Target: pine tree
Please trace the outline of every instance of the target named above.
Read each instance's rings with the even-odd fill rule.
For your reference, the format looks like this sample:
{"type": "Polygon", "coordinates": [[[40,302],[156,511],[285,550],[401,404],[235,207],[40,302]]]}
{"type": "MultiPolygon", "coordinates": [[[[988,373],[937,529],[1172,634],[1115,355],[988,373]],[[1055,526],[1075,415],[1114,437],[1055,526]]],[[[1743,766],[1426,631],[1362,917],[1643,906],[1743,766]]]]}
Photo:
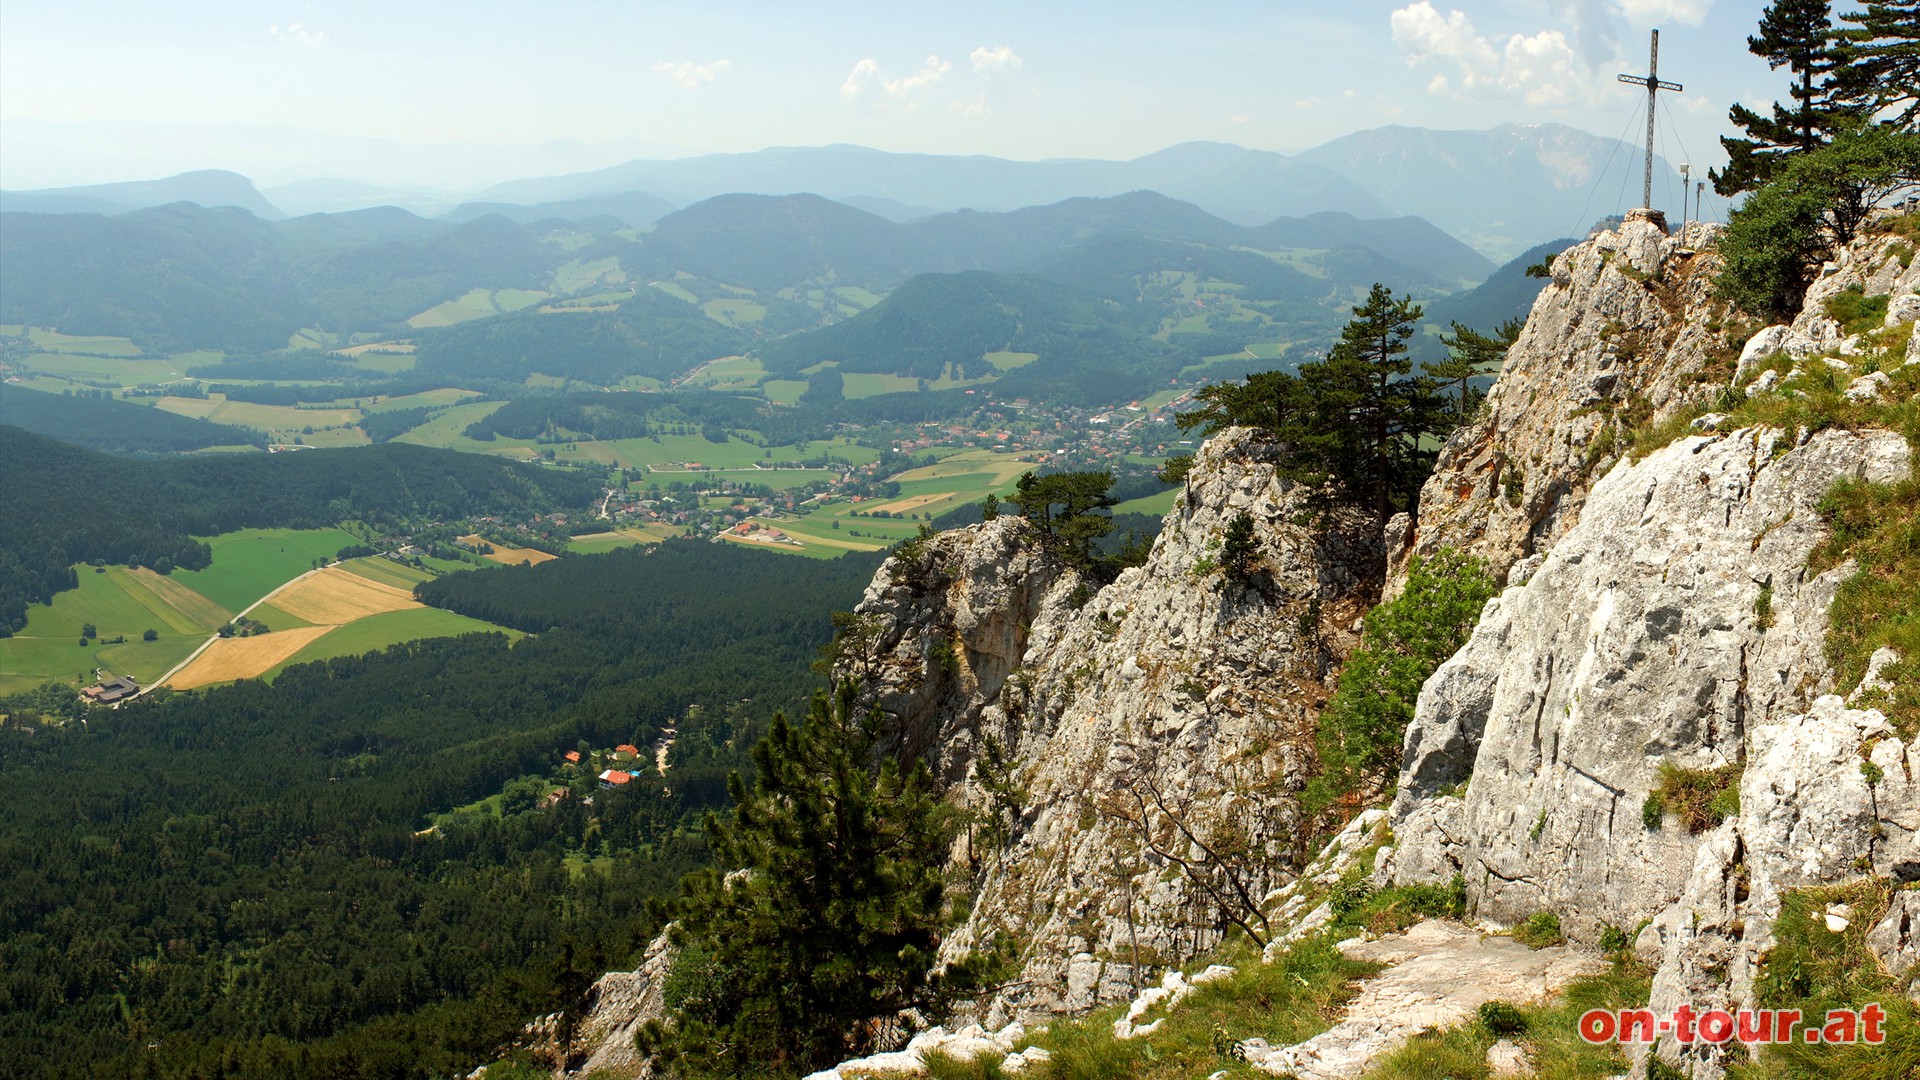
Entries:
{"type": "Polygon", "coordinates": [[[1445,431],[1444,406],[1429,377],[1413,377],[1408,344],[1424,311],[1420,306],[1376,282],[1323,364],[1302,366],[1301,373],[1319,416],[1312,431],[1298,431],[1293,441],[1305,445],[1327,471],[1374,510],[1381,529],[1397,505],[1410,505],[1430,468],[1431,451],[1421,449],[1420,438],[1445,431]]]}
{"type": "Polygon", "coordinates": [[[1492,336],[1484,335],[1456,321],[1451,323],[1451,335],[1442,335],[1441,342],[1448,351],[1448,357],[1439,363],[1427,365],[1425,371],[1442,386],[1450,388],[1456,425],[1472,416],[1486,394],[1472,386],[1472,380],[1497,373],[1524,324],[1516,318],[1502,324],[1492,336]]]}
{"type": "Polygon", "coordinates": [[[1096,512],[1117,505],[1109,493],[1113,480],[1111,472],[1075,472],[1038,475],[1029,471],[1017,480],[1015,493],[1006,500],[1038,527],[1046,543],[1057,550],[1073,565],[1085,569],[1093,562],[1093,542],[1111,532],[1113,525],[1110,517],[1096,512]]]}
{"type": "Polygon", "coordinates": [[[1758,35],[1748,39],[1749,51],[1767,61],[1771,69],[1787,68],[1794,76],[1789,88],[1790,106],[1775,102],[1770,115],[1763,115],[1736,102],[1728,117],[1747,137],[1720,137],[1730,161],[1724,169],[1710,174],[1719,195],[1730,196],[1752,190],[1769,180],[1786,157],[1819,149],[1830,142],[1835,131],[1862,116],[1863,109],[1850,98],[1841,77],[1845,62],[1834,34],[1829,0],[1777,0],[1763,12],[1758,35]]]}
{"type": "Polygon", "coordinates": [[[676,1076],[796,1075],[872,1048],[858,1033],[906,1008],[933,1008],[969,974],[964,969],[937,976],[931,972],[946,918],[943,861],[956,831],[953,814],[934,797],[924,764],[903,768],[888,759],[873,763],[882,716],[856,709],[854,684],[845,682],[831,695],[816,693],[804,724],[795,726],[777,714],[767,737],[753,750],[757,779],[749,790],[737,775],[729,781],[735,807],[731,820],[709,819],[710,842],[717,868],[688,879],[675,940],[681,951],[664,987],[671,1016],[642,1032],[641,1047],[676,1076]]]}
{"type": "Polygon", "coordinates": [[[1252,376],[1243,384],[1216,384],[1195,395],[1202,407],[1175,416],[1183,430],[1199,428],[1207,435],[1231,425],[1253,426],[1270,434],[1283,448],[1282,473],[1295,481],[1324,488],[1336,500],[1371,508],[1381,528],[1396,509],[1411,509],[1436,455],[1430,442],[1457,427],[1456,411],[1428,374],[1413,375],[1408,345],[1423,313],[1422,307],[1376,283],[1325,360],[1301,363],[1296,374],[1269,372],[1252,376]]]}
{"type": "Polygon", "coordinates": [[[1875,116],[1893,110],[1887,121],[1900,125],[1910,125],[1920,113],[1920,0],[1881,0],[1866,3],[1860,11],[1841,15],[1841,22],[1854,24],[1839,31],[1841,60],[1840,73],[1843,89],[1848,98],[1875,116]]]}

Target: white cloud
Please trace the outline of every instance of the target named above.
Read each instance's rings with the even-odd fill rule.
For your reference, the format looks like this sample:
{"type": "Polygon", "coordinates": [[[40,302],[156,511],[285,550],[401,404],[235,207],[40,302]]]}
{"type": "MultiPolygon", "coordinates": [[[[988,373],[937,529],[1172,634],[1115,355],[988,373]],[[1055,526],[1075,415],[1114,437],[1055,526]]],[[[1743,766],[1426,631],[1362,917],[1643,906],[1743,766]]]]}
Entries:
{"type": "Polygon", "coordinates": [[[1392,40],[1407,54],[1410,66],[1430,61],[1454,66],[1463,87],[1471,90],[1497,77],[1499,56],[1488,40],[1476,34],[1470,19],[1463,11],[1455,10],[1443,17],[1427,0],[1420,1],[1391,13],[1392,40]]]}
{"type": "Polygon", "coordinates": [[[1247,124],[1251,118],[1245,115],[1235,115],[1228,118],[1229,125],[1239,126],[1247,124]]]}
{"type": "Polygon", "coordinates": [[[327,44],[327,36],[324,32],[308,28],[305,23],[294,23],[284,27],[276,25],[269,27],[269,34],[282,43],[310,48],[318,48],[327,44]]]}
{"type": "MultiPolygon", "coordinates": [[[[1533,106],[1559,106],[1595,98],[1612,79],[1600,77],[1617,57],[1618,0],[1574,0],[1560,9],[1569,29],[1545,29],[1533,34],[1514,33],[1503,40],[1479,34],[1465,12],[1455,9],[1443,15],[1427,0],[1418,0],[1390,15],[1393,41],[1403,51],[1411,68],[1426,65],[1442,67],[1427,83],[1428,94],[1486,98],[1516,97],[1533,106]]],[[[1634,0],[1641,3],[1704,4],[1710,0],[1634,0]]]]}
{"type": "Polygon", "coordinates": [[[1565,36],[1560,31],[1543,31],[1531,36],[1513,35],[1506,44],[1499,84],[1503,90],[1517,93],[1530,105],[1569,105],[1584,94],[1590,82],[1589,75],[1576,64],[1573,51],[1565,36]]]}
{"type": "Polygon", "coordinates": [[[977,117],[989,115],[992,110],[986,96],[983,92],[971,101],[959,100],[954,101],[950,107],[950,111],[964,116],[977,117]]]}
{"type": "Polygon", "coordinates": [[[860,60],[845,79],[841,89],[842,95],[850,100],[858,100],[876,91],[907,110],[917,107],[919,96],[951,73],[952,63],[930,54],[920,69],[912,75],[896,78],[888,78],[876,60],[870,57],[860,60]]]}
{"type": "Polygon", "coordinates": [[[1712,5],[1712,0],[1618,0],[1619,5],[1628,20],[1637,26],[1651,26],[1665,24],[1700,25],[1712,5]]]}
{"type": "Polygon", "coordinates": [[[970,54],[970,61],[975,74],[988,75],[1017,72],[1023,67],[1023,59],[1009,46],[1003,44],[990,49],[984,46],[974,49],[970,54]]]}
{"type": "Polygon", "coordinates": [[[651,67],[656,76],[674,82],[683,89],[696,90],[716,79],[731,67],[730,59],[719,59],[707,64],[688,62],[675,63],[670,61],[658,61],[651,67]]]}

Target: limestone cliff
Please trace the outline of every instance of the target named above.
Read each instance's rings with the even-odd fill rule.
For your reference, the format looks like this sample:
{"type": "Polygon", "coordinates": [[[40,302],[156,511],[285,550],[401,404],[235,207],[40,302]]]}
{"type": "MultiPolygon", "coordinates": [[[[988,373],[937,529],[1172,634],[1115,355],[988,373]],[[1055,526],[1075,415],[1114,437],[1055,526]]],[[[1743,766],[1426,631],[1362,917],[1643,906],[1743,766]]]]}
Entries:
{"type": "Polygon", "coordinates": [[[975,896],[970,917],[948,945],[950,954],[998,946],[1009,951],[1019,974],[994,1005],[1002,1013],[1075,1011],[1126,995],[1165,965],[1184,961],[1214,945],[1234,915],[1258,921],[1260,899],[1299,857],[1294,796],[1309,773],[1314,718],[1335,663],[1352,644],[1351,626],[1369,601],[1382,555],[1362,515],[1311,513],[1303,493],[1277,475],[1273,450],[1251,432],[1235,429],[1207,442],[1147,561],[1097,590],[1044,553],[1031,525],[1006,518],[936,537],[885,565],[856,611],[878,659],[843,661],[843,673],[865,675],[879,705],[898,718],[900,747],[931,760],[956,801],[987,814],[995,807],[979,766],[989,737],[1007,762],[1001,828],[977,827],[955,850],[955,865],[970,872],[975,896]],[[1257,570],[1234,581],[1213,567],[1229,520],[1249,513],[1261,548],[1257,570]]]}
{"type": "Polygon", "coordinates": [[[1579,518],[1588,489],[1625,450],[1624,432],[1636,424],[1670,415],[1691,402],[1710,399],[1732,374],[1744,335],[1755,328],[1710,295],[1719,260],[1710,247],[1716,227],[1695,225],[1683,236],[1669,236],[1660,218],[1636,212],[1616,232],[1603,232],[1552,259],[1549,276],[1479,415],[1449,440],[1422,492],[1417,525],[1392,552],[1396,577],[1409,556],[1451,547],[1483,557],[1501,574],[1514,562],[1550,548],[1579,518]]]}
{"type": "MultiPolygon", "coordinates": [[[[1469,643],[1423,686],[1390,819],[1397,843],[1376,867],[1379,880],[1403,883],[1464,877],[1472,915],[1497,926],[1552,910],[1575,940],[1595,943],[1608,926],[1637,936],[1636,949],[1656,966],[1654,1009],[1750,1004],[1785,891],[1870,876],[1901,883],[1920,879],[1920,792],[1912,782],[1920,741],[1903,742],[1875,709],[1872,676],[1849,709],[1825,657],[1829,607],[1852,562],[1810,571],[1808,558],[1826,533],[1818,502],[1841,477],[1893,482],[1912,475],[1912,451],[1904,435],[1865,424],[1854,430],[1734,429],[1724,413],[1698,416],[1691,434],[1643,457],[1602,467],[1618,446],[1590,449],[1608,430],[1577,410],[1595,398],[1650,402],[1642,417],[1767,394],[1801,395],[1786,379],[1810,370],[1834,382],[1855,406],[1882,400],[1892,370],[1919,358],[1920,271],[1897,236],[1865,236],[1825,269],[1793,324],[1759,330],[1733,356],[1698,336],[1725,313],[1687,281],[1687,248],[1633,223],[1563,254],[1493,394],[1487,422],[1452,441],[1424,495],[1414,548],[1458,543],[1513,565],[1507,590],[1489,604],[1469,643]],[[1650,799],[1663,774],[1733,777],[1738,809],[1700,833],[1650,799]],[[1590,333],[1588,304],[1642,332],[1653,351],[1622,367],[1590,333]],[[1848,333],[1828,309],[1847,290],[1887,299],[1883,325],[1848,333]],[[1500,469],[1517,460],[1531,468],[1519,499],[1501,490],[1500,469]],[[1683,302],[1660,305],[1651,276],[1664,274],[1683,302]],[[1553,429],[1516,407],[1522,400],[1567,426],[1553,429]],[[1647,274],[1648,301],[1633,293],[1647,274]]],[[[1911,894],[1900,894],[1876,939],[1889,967],[1909,971],[1915,958],[1911,894]]],[[[1722,1047],[1666,1045],[1663,1056],[1690,1059],[1697,1077],[1720,1075],[1722,1047]]]]}

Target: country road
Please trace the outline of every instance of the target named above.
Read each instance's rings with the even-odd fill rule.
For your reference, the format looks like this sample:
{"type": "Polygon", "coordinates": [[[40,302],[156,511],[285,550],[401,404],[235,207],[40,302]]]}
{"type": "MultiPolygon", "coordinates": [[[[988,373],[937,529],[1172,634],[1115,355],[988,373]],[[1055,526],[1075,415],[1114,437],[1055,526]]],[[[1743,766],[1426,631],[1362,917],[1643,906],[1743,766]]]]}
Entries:
{"type": "MultiPolygon", "coordinates": [[[[141,689],[132,697],[136,698],[162,686],[199,658],[211,645],[220,639],[217,629],[207,640],[203,642],[186,658],[158,679],[141,689]]],[[[307,571],[277,586],[267,594],[256,600],[245,609],[233,616],[229,624],[244,617],[279,593],[337,563],[329,562],[326,566],[307,571]]]]}

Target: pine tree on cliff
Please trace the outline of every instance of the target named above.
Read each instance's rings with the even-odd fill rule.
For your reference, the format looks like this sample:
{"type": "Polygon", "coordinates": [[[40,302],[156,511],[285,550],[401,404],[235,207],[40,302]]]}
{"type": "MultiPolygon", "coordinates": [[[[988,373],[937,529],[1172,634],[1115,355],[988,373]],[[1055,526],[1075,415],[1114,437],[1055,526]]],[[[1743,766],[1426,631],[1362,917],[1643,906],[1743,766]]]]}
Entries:
{"type": "Polygon", "coordinates": [[[1195,394],[1200,407],[1175,417],[1184,431],[1199,428],[1208,434],[1230,425],[1254,426],[1271,434],[1284,450],[1282,473],[1302,483],[1326,486],[1335,498],[1372,510],[1381,528],[1396,510],[1411,510],[1436,455],[1435,443],[1458,425],[1458,412],[1428,374],[1414,375],[1408,346],[1424,310],[1377,282],[1325,360],[1303,363],[1295,375],[1273,371],[1252,376],[1243,384],[1215,384],[1195,394]]]}
{"type": "Polygon", "coordinates": [[[1110,494],[1113,478],[1112,473],[1087,471],[1045,474],[1025,473],[1016,481],[1016,491],[1006,500],[1038,528],[1045,543],[1056,549],[1072,564],[1085,570],[1094,560],[1093,543],[1113,529],[1112,519],[1101,512],[1118,503],[1110,494]]]}
{"type": "Polygon", "coordinates": [[[1441,335],[1441,343],[1449,351],[1446,360],[1426,366],[1426,371],[1441,386],[1449,388],[1457,421],[1464,423],[1474,413],[1485,394],[1471,385],[1474,379],[1497,373],[1524,325],[1522,320],[1514,319],[1502,324],[1493,335],[1482,334],[1456,321],[1451,323],[1451,333],[1441,335]]]}
{"type": "Polygon", "coordinates": [[[1382,529],[1396,508],[1410,508],[1432,467],[1433,451],[1420,445],[1424,438],[1450,430],[1446,407],[1431,378],[1413,376],[1408,344],[1424,311],[1420,306],[1376,283],[1323,363],[1303,365],[1299,370],[1315,415],[1284,438],[1373,510],[1382,529]]]}
{"type": "Polygon", "coordinates": [[[1853,97],[1843,79],[1846,63],[1834,33],[1829,0],[1776,0],[1763,14],[1757,35],[1748,39],[1749,50],[1776,70],[1785,67],[1792,73],[1788,106],[1775,101],[1769,116],[1737,103],[1730,108],[1729,119],[1745,133],[1745,138],[1722,136],[1720,140],[1730,159],[1726,167],[1710,174],[1717,192],[1726,197],[1750,191],[1770,180],[1787,157],[1821,149],[1830,142],[1836,129],[1864,115],[1865,110],[1853,97]]]}
{"type": "Polygon", "coordinates": [[[1911,125],[1920,113],[1920,0],[1886,0],[1866,3],[1861,10],[1840,16],[1843,23],[1853,24],[1838,32],[1842,62],[1838,71],[1847,96],[1875,114],[1891,111],[1884,121],[1900,125],[1911,125]]]}
{"type": "Polygon", "coordinates": [[[758,776],[750,790],[736,774],[729,782],[735,806],[731,820],[708,819],[715,868],[689,879],[679,908],[678,957],[663,987],[670,1019],[647,1025],[640,1047],[673,1076],[723,1077],[798,1075],[871,1048],[870,1024],[906,1009],[933,1007],[965,972],[930,973],[946,919],[943,865],[956,822],[933,793],[924,765],[901,768],[889,759],[873,764],[880,715],[856,709],[854,684],[845,683],[832,695],[816,693],[804,724],[796,726],[777,714],[767,737],[752,750],[758,776]]]}

